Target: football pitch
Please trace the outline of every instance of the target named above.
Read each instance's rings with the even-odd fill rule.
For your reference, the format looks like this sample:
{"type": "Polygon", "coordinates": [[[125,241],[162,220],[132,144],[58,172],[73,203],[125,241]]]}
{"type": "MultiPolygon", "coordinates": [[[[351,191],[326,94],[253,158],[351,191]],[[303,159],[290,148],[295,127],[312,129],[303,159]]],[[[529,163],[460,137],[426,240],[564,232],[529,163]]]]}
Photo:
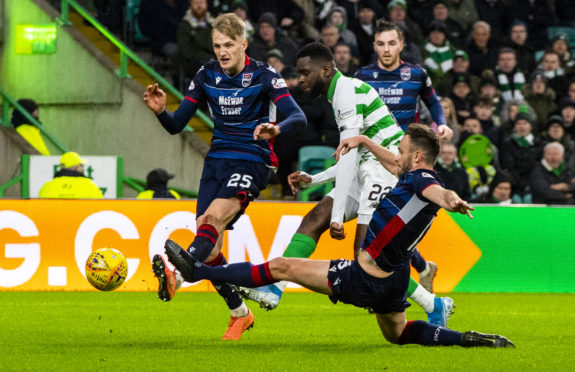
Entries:
{"type": "MultiPolygon", "coordinates": [[[[474,330],[505,335],[517,345],[516,349],[498,349],[447,347],[400,346],[389,344],[381,335],[374,316],[364,310],[343,304],[333,305],[326,296],[308,293],[286,293],[278,309],[266,313],[249,301],[256,319],[254,328],[245,333],[241,341],[221,341],[230,313],[216,293],[178,293],[170,303],[162,303],[154,293],[109,292],[0,292],[0,370],[69,371],[146,371],[150,370],[191,371],[406,371],[432,370],[443,371],[529,371],[572,371],[575,365],[575,294],[451,294],[457,306],[449,327],[459,331],[474,330]]],[[[408,319],[425,319],[425,314],[416,305],[408,308],[408,319]]]]}

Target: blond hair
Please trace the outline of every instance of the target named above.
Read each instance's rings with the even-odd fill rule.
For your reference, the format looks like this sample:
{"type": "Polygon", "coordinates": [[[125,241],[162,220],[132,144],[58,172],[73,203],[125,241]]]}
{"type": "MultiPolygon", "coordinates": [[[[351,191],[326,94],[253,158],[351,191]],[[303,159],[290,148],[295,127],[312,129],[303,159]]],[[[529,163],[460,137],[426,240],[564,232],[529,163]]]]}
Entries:
{"type": "Polygon", "coordinates": [[[217,31],[235,40],[241,40],[245,39],[245,22],[234,13],[226,13],[218,16],[212,23],[213,31],[217,31]]]}

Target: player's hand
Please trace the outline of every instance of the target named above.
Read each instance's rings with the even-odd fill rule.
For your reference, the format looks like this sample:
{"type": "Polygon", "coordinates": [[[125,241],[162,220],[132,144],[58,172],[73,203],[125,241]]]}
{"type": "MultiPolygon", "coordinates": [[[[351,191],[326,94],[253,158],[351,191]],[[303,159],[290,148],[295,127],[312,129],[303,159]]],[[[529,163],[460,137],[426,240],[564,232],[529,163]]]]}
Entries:
{"type": "Polygon", "coordinates": [[[452,211],[462,214],[466,214],[469,218],[473,219],[473,217],[470,211],[474,211],[474,207],[473,207],[467,203],[467,201],[460,199],[455,199],[457,200],[453,200],[450,204],[452,211]]]}
{"type": "Polygon", "coordinates": [[[339,161],[340,156],[344,155],[352,149],[357,147],[362,144],[363,138],[365,136],[359,135],[361,136],[356,136],[342,140],[338,146],[333,156],[335,156],[337,161],[339,161]]]}
{"type": "Polygon", "coordinates": [[[330,225],[330,234],[332,238],[338,240],[342,240],[345,238],[345,234],[343,225],[340,225],[336,222],[332,222],[330,225]]]}
{"type": "Polygon", "coordinates": [[[152,85],[148,85],[144,94],[143,99],[147,106],[157,115],[161,114],[165,110],[166,102],[166,95],[164,91],[160,89],[157,83],[152,85]]]}
{"type": "Polygon", "coordinates": [[[448,141],[453,137],[453,132],[451,128],[450,128],[446,125],[439,125],[438,128],[438,136],[440,140],[444,140],[444,139],[448,141]]]}
{"type": "Polygon", "coordinates": [[[296,195],[298,189],[304,188],[305,185],[310,183],[311,181],[311,177],[306,173],[298,171],[291,173],[288,177],[288,183],[292,191],[293,195],[296,195]]]}
{"type": "Polygon", "coordinates": [[[265,123],[258,125],[255,129],[253,135],[254,140],[268,140],[280,134],[280,130],[279,126],[269,123],[265,123]]]}

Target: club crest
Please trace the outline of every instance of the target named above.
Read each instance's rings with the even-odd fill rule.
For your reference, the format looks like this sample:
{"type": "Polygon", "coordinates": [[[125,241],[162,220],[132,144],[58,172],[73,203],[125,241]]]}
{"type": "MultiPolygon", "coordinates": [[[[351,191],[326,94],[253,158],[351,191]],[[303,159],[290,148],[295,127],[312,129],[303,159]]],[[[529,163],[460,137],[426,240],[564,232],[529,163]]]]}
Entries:
{"type": "Polygon", "coordinates": [[[410,79],[411,77],[411,69],[409,68],[402,68],[400,71],[400,75],[402,79],[402,80],[406,81],[410,79]]]}
{"type": "Polygon", "coordinates": [[[373,72],[372,74],[374,79],[376,79],[378,77],[379,73],[377,72],[373,72]]]}
{"type": "Polygon", "coordinates": [[[242,74],[242,85],[243,87],[247,87],[251,84],[253,73],[245,73],[247,74],[242,74]]]}

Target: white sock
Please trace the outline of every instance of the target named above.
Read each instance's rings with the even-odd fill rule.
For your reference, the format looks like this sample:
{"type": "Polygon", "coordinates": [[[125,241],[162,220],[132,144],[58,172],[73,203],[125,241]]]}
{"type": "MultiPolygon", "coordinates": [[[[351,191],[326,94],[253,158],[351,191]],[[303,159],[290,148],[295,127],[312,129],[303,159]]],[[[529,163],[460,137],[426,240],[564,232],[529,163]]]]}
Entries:
{"type": "Polygon", "coordinates": [[[175,271],[176,281],[176,290],[178,290],[181,286],[184,280],[179,271],[175,271]]]}
{"type": "Polygon", "coordinates": [[[247,316],[249,312],[249,309],[243,301],[242,300],[242,304],[238,307],[235,309],[231,309],[230,311],[232,316],[238,318],[247,316]]]}
{"type": "Polygon", "coordinates": [[[424,311],[428,313],[433,312],[434,308],[434,303],[435,295],[429,292],[422,286],[418,284],[417,287],[409,298],[422,307],[424,311]]]}
{"type": "Polygon", "coordinates": [[[289,282],[287,281],[282,281],[272,284],[274,285],[283,292],[286,287],[287,286],[289,282]]]}

